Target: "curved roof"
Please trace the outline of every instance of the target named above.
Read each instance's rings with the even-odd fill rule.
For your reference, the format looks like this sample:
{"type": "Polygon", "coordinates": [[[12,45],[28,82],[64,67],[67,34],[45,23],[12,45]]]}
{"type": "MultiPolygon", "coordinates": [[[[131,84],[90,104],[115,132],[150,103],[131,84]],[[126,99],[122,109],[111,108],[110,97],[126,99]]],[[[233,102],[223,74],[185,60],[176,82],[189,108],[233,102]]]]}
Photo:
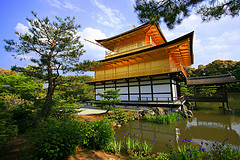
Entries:
{"type": "Polygon", "coordinates": [[[112,51],[113,51],[113,44],[117,42],[121,39],[121,40],[132,37],[134,35],[139,34],[148,30],[152,27],[154,27],[154,30],[156,38],[163,42],[161,43],[166,43],[167,41],[162,32],[159,26],[152,25],[148,23],[146,23],[140,26],[125,32],[112,37],[106,39],[96,40],[97,42],[106,48],[112,51]]]}
{"type": "Polygon", "coordinates": [[[188,77],[187,80],[187,86],[195,86],[212,85],[220,85],[232,83],[236,83],[237,81],[235,77],[229,74],[225,74],[221,75],[206,76],[196,77],[188,77]]]}

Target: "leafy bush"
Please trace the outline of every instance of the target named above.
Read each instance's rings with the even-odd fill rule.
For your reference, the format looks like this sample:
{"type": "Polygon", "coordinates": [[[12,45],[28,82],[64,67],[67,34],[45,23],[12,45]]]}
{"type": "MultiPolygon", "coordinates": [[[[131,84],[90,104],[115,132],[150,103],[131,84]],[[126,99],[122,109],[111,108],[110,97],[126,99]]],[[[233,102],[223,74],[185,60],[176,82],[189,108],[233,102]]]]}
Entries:
{"type": "Polygon", "coordinates": [[[53,160],[66,159],[71,156],[78,145],[83,143],[86,139],[85,134],[86,132],[84,123],[76,119],[69,118],[55,119],[57,118],[52,118],[48,120],[48,121],[40,123],[40,126],[36,129],[28,133],[29,137],[29,148],[32,152],[31,153],[33,159],[45,159],[49,160],[49,159],[53,160]]]}
{"type": "Polygon", "coordinates": [[[35,116],[34,107],[30,105],[20,105],[20,106],[15,108],[10,111],[12,114],[13,119],[15,120],[17,125],[18,125],[18,133],[23,133],[29,128],[33,126],[33,122],[35,118],[35,116]]]}
{"type": "Polygon", "coordinates": [[[118,99],[120,95],[120,93],[119,95],[120,89],[114,90],[115,89],[112,89],[108,90],[102,92],[104,93],[97,93],[99,97],[100,96],[102,99],[100,101],[102,108],[108,108],[106,109],[111,110],[116,107],[114,106],[122,101],[120,100],[122,99],[118,99]]]}
{"type": "Polygon", "coordinates": [[[123,111],[123,109],[119,108],[115,108],[113,113],[109,114],[111,115],[106,116],[106,118],[111,120],[112,121],[113,121],[117,124],[121,124],[126,121],[130,120],[134,118],[134,113],[132,112],[128,113],[123,111]]]}
{"type": "MultiPolygon", "coordinates": [[[[17,131],[18,129],[16,124],[15,126],[15,122],[12,118],[12,114],[7,111],[6,107],[2,106],[0,106],[0,148],[4,147],[4,148],[9,144],[10,144],[12,139],[14,139],[18,132],[17,131]]],[[[1,148],[0,150],[2,150],[1,148]]]]}
{"type": "Polygon", "coordinates": [[[91,121],[86,121],[86,125],[85,123],[86,129],[86,133],[85,131],[86,137],[86,141],[84,142],[84,146],[91,149],[102,149],[109,145],[113,138],[112,126],[110,122],[108,120],[104,119],[102,119],[102,120],[90,122],[91,121]]]}
{"type": "Polygon", "coordinates": [[[57,105],[53,106],[52,113],[53,116],[56,117],[62,117],[69,116],[73,116],[82,111],[80,108],[80,106],[76,104],[70,104],[66,103],[68,104],[57,105]]]}

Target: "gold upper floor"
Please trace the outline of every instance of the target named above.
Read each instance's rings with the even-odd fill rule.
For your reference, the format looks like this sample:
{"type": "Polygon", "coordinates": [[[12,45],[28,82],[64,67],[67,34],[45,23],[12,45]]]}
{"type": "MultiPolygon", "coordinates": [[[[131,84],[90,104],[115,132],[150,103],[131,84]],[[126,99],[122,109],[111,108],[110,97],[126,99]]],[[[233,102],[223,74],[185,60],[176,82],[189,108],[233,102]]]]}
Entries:
{"type": "Polygon", "coordinates": [[[134,31],[140,34],[130,32],[107,39],[98,41],[102,45],[103,45],[111,51],[111,53],[106,53],[105,59],[100,61],[101,63],[99,66],[95,67],[95,77],[94,81],[101,81],[117,79],[151,75],[160,74],[170,73],[175,72],[182,72],[186,78],[187,76],[183,67],[189,66],[193,64],[192,42],[193,38],[193,32],[190,33],[169,42],[167,42],[161,32],[162,31],[156,31],[158,32],[154,38],[152,38],[154,32],[160,28],[154,27],[147,25],[139,30],[134,31]],[[149,37],[149,32],[153,33],[149,37]],[[137,34],[140,37],[136,38],[137,34]]]}

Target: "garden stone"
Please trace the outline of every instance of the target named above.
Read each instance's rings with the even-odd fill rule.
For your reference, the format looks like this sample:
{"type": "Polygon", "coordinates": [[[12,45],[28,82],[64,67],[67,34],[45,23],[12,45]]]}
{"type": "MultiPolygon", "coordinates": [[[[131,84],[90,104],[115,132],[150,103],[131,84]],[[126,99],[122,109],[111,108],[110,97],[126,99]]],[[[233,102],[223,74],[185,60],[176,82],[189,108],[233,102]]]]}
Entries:
{"type": "Polygon", "coordinates": [[[140,119],[141,115],[140,111],[135,111],[134,117],[136,120],[140,119]]]}
{"type": "Polygon", "coordinates": [[[162,108],[158,107],[155,109],[155,113],[159,115],[165,114],[164,110],[162,108]]]}
{"type": "Polygon", "coordinates": [[[193,117],[193,112],[190,110],[187,111],[188,116],[186,117],[191,118],[193,117]]]}

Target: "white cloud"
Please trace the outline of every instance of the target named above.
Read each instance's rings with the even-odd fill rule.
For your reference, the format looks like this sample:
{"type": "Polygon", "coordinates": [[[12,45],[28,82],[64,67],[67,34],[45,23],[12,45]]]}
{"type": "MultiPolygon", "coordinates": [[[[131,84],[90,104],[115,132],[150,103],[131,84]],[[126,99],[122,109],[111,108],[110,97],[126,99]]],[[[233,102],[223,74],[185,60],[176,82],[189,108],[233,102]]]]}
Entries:
{"type": "Polygon", "coordinates": [[[122,21],[126,19],[125,18],[119,11],[119,10],[114,9],[107,7],[101,3],[96,0],[91,0],[91,2],[97,6],[102,12],[102,13],[97,14],[98,19],[97,22],[106,26],[120,28],[122,27],[122,21]]]}
{"type": "Polygon", "coordinates": [[[229,17],[225,17],[218,21],[217,20],[202,23],[200,17],[196,15],[190,15],[187,19],[183,20],[182,24],[178,25],[172,30],[166,29],[163,27],[163,33],[168,41],[176,38],[192,31],[194,31],[193,49],[194,55],[194,63],[193,67],[197,67],[200,63],[205,65],[217,59],[229,60],[239,61],[240,57],[239,51],[240,49],[239,40],[240,42],[240,32],[239,23],[240,17],[233,18],[229,17]]]}
{"type": "Polygon", "coordinates": [[[21,23],[17,23],[16,27],[15,28],[16,31],[23,34],[27,33],[29,28],[21,23]]]}
{"type": "Polygon", "coordinates": [[[90,40],[91,41],[97,43],[95,40],[104,39],[106,38],[106,35],[98,29],[90,28],[92,27],[86,27],[82,32],[78,32],[78,33],[81,37],[82,43],[84,44],[84,48],[85,48],[87,52],[84,56],[88,59],[92,59],[96,60],[103,59],[105,52],[106,48],[105,50],[104,48],[86,41],[84,39],[90,40]]]}
{"type": "Polygon", "coordinates": [[[50,5],[57,8],[61,9],[66,8],[64,9],[69,9],[73,11],[81,12],[85,12],[84,10],[71,3],[70,1],[66,0],[65,0],[62,2],[59,0],[47,0],[50,5]]]}

